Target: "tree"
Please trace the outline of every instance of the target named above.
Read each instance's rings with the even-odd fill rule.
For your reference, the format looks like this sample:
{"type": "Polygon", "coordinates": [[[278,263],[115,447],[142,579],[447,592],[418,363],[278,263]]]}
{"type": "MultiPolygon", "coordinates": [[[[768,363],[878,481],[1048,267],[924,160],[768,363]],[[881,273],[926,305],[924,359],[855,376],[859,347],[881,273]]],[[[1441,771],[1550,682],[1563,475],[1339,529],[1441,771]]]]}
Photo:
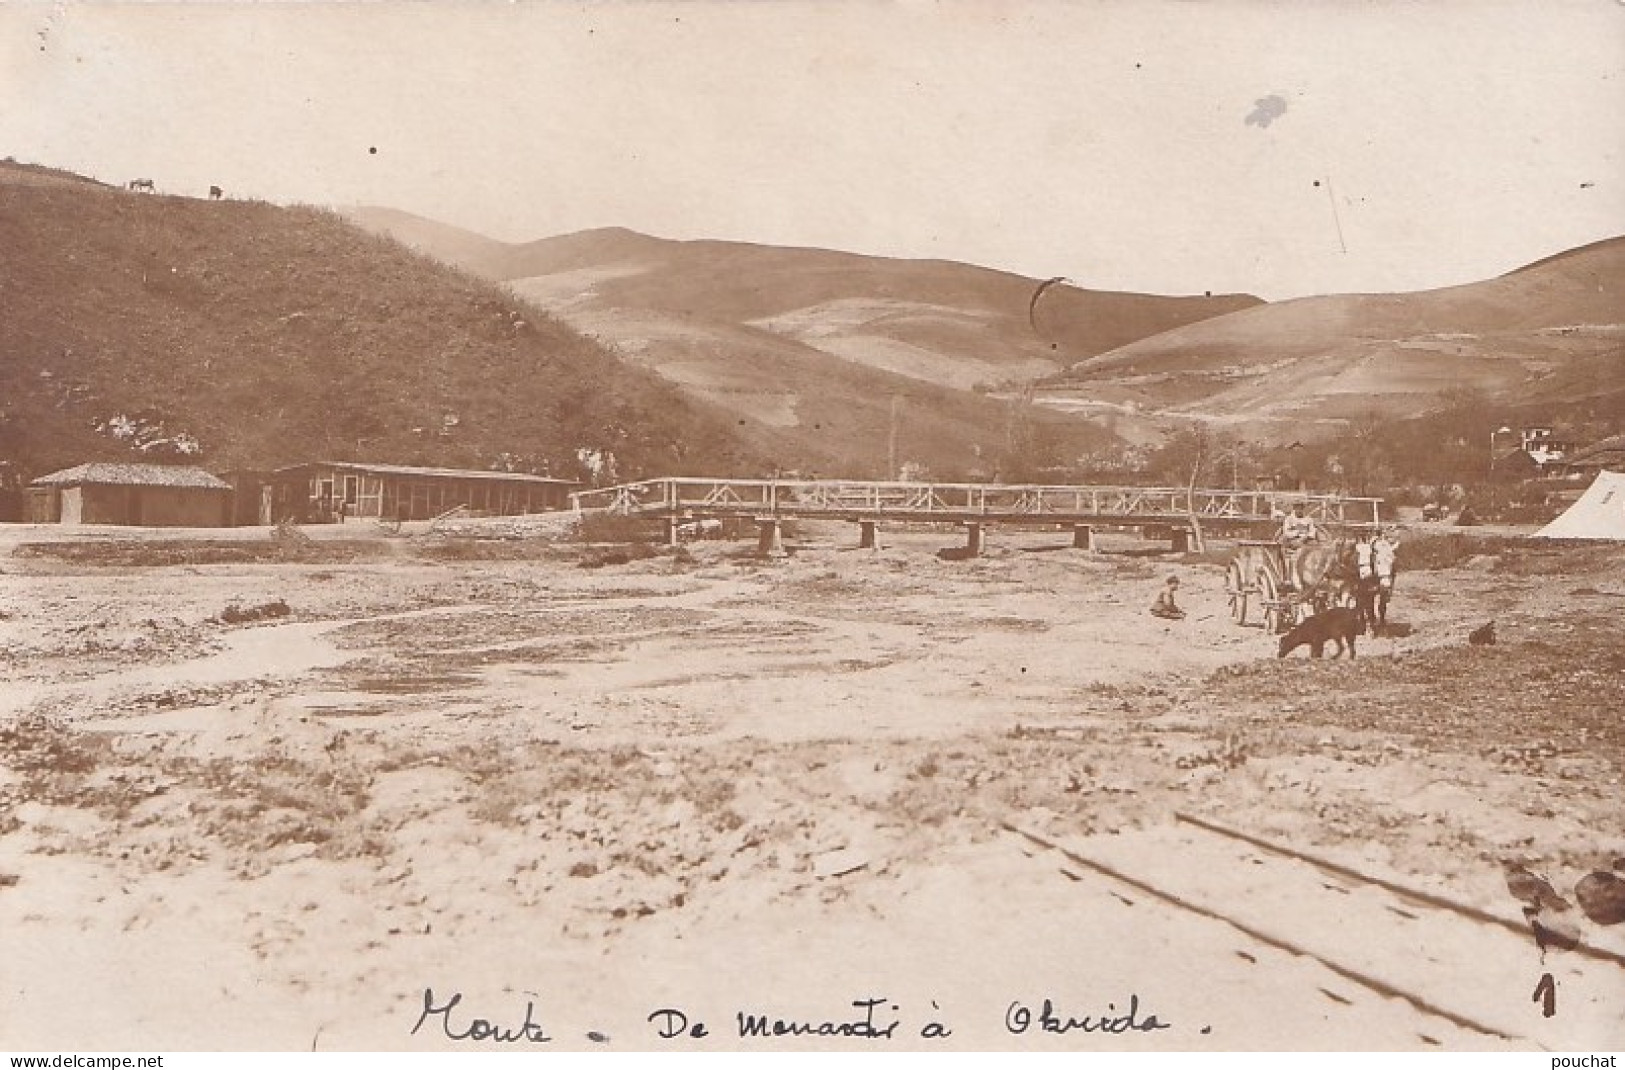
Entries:
{"type": "Polygon", "coordinates": [[[1065,436],[1053,421],[1045,419],[1042,409],[1033,400],[1034,384],[1028,383],[1007,399],[1005,440],[996,460],[997,477],[1004,482],[1027,483],[1041,481],[1047,472],[1062,465],[1065,436]]]}
{"type": "Polygon", "coordinates": [[[1264,475],[1267,467],[1265,449],[1232,432],[1218,431],[1203,423],[1194,424],[1166,433],[1162,444],[1151,452],[1145,468],[1153,478],[1164,484],[1185,485],[1196,471],[1199,484],[1208,487],[1251,487],[1264,475]]]}
{"type": "Polygon", "coordinates": [[[1368,412],[1353,422],[1345,433],[1340,437],[1335,455],[1340,464],[1339,485],[1359,496],[1367,496],[1392,481],[1393,472],[1388,459],[1386,422],[1374,412],[1368,412]]]}
{"type": "Polygon", "coordinates": [[[1205,549],[1205,540],[1198,511],[1195,504],[1194,491],[1202,476],[1205,466],[1211,463],[1216,451],[1216,436],[1206,424],[1194,422],[1191,426],[1168,434],[1164,445],[1154,457],[1154,470],[1167,484],[1184,487],[1186,508],[1194,539],[1195,548],[1199,553],[1205,549]]]}

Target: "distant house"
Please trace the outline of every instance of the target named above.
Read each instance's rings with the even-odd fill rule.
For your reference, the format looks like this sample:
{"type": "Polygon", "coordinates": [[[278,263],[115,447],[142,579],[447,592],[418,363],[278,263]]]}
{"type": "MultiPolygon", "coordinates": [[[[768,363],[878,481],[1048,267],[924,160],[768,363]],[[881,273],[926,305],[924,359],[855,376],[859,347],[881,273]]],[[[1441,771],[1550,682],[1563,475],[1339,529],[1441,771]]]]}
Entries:
{"type": "Polygon", "coordinates": [[[1500,482],[1513,482],[1533,478],[1541,473],[1541,465],[1529,452],[1521,448],[1510,448],[1492,456],[1491,479],[1500,482]]]}
{"type": "Polygon", "coordinates": [[[317,462],[281,468],[263,477],[259,522],[267,524],[287,519],[303,523],[337,522],[347,518],[371,518],[389,520],[426,520],[461,507],[477,515],[518,515],[563,509],[576,482],[518,473],[343,462],[317,462]]]}
{"type": "Polygon", "coordinates": [[[223,527],[228,521],[232,492],[230,485],[197,467],[115,463],[88,463],[37,478],[26,488],[25,519],[33,523],[104,524],[146,526],[223,527]]]}
{"type": "Polygon", "coordinates": [[[1566,474],[1577,477],[1594,476],[1601,470],[1625,472],[1625,435],[1615,435],[1568,454],[1563,461],[1562,467],[1566,474]]]}
{"type": "Polygon", "coordinates": [[[1561,468],[1567,454],[1572,448],[1572,444],[1556,437],[1552,429],[1548,427],[1525,427],[1520,432],[1521,448],[1541,473],[1554,472],[1561,468]]]}

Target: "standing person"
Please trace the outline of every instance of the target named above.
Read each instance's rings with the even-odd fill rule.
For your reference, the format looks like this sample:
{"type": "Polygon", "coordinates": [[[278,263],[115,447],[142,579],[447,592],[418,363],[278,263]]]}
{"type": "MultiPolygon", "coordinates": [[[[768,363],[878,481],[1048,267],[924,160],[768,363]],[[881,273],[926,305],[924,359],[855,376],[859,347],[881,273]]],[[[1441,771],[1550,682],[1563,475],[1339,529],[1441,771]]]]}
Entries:
{"type": "Polygon", "coordinates": [[[1396,569],[1397,543],[1387,531],[1379,529],[1373,535],[1371,546],[1372,567],[1377,587],[1376,604],[1378,628],[1385,627],[1387,608],[1393,592],[1396,569]]]}
{"type": "Polygon", "coordinates": [[[1378,586],[1375,568],[1373,543],[1378,529],[1359,533],[1355,542],[1356,578],[1354,593],[1362,631],[1374,635],[1378,629],[1376,605],[1378,586]]]}
{"type": "Polygon", "coordinates": [[[1152,615],[1160,618],[1177,620],[1185,618],[1185,614],[1177,605],[1175,599],[1180,583],[1179,578],[1171,576],[1167,580],[1165,586],[1159,593],[1150,610],[1152,615]]]}

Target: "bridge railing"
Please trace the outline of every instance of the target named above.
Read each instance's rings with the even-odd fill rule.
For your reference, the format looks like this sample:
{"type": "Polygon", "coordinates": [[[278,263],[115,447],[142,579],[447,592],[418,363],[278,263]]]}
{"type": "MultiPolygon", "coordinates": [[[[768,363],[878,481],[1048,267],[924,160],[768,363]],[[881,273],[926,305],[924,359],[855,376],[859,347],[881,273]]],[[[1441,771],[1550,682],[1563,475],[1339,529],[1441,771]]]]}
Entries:
{"type": "Polygon", "coordinates": [[[624,515],[716,515],[886,517],[928,518],[939,515],[946,521],[982,516],[993,517],[1072,518],[1185,519],[1193,512],[1202,519],[1269,520],[1302,503],[1306,516],[1331,524],[1374,524],[1380,520],[1381,499],[1247,490],[1146,487],[823,480],[762,480],[681,478],[671,477],[572,493],[575,510],[600,509],[624,515]]]}

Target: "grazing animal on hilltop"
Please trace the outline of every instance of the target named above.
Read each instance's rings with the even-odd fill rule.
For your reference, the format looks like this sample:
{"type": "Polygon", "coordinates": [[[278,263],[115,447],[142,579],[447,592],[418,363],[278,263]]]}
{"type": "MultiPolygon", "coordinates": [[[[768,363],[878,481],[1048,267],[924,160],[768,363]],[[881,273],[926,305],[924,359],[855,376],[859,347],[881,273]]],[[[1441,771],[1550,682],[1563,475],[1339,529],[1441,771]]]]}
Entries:
{"type": "Polygon", "coordinates": [[[1336,642],[1337,650],[1333,657],[1338,657],[1346,650],[1351,660],[1356,656],[1356,638],[1361,630],[1360,618],[1356,610],[1345,607],[1335,607],[1314,615],[1293,628],[1281,638],[1277,656],[1282,659],[1300,646],[1308,645],[1313,658],[1323,658],[1325,643],[1336,642]]]}
{"type": "Polygon", "coordinates": [[[155,192],[156,189],[154,180],[147,178],[138,178],[132,180],[127,184],[127,188],[131,191],[138,191],[155,192]]]}
{"type": "Polygon", "coordinates": [[[224,192],[222,188],[217,185],[211,185],[209,188],[209,196],[211,200],[218,200],[224,197],[224,192]]]}

